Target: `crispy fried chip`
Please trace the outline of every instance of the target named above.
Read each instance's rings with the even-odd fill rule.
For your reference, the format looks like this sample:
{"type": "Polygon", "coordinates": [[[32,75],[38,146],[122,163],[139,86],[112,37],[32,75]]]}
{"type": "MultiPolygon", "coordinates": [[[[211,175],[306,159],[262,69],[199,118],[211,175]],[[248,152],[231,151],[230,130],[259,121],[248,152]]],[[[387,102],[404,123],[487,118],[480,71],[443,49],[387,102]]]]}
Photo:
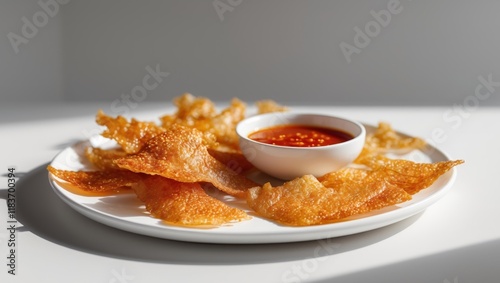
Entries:
{"type": "Polygon", "coordinates": [[[272,100],[262,100],[256,102],[257,110],[258,114],[262,114],[276,112],[284,112],[288,111],[288,108],[279,104],[272,100]]]}
{"type": "Polygon", "coordinates": [[[212,101],[207,98],[201,97],[194,97],[191,93],[186,93],[181,96],[174,99],[173,102],[177,109],[176,113],[169,115],[165,115],[159,118],[163,127],[167,128],[175,123],[182,124],[188,126],[195,127],[195,125],[198,121],[208,119],[216,115],[216,108],[212,101]]]}
{"type": "Polygon", "coordinates": [[[390,124],[384,122],[380,122],[376,130],[373,134],[368,134],[366,142],[367,146],[372,147],[389,150],[400,149],[408,149],[410,150],[423,148],[426,144],[424,140],[414,137],[403,137],[397,133],[393,129],[390,124]]]}
{"type": "Polygon", "coordinates": [[[219,148],[215,149],[211,148],[208,148],[208,153],[235,173],[240,174],[244,173],[255,167],[245,158],[245,156],[241,152],[237,151],[224,151],[219,148]]]}
{"type": "Polygon", "coordinates": [[[236,125],[245,118],[246,105],[241,100],[234,98],[232,101],[230,106],[222,111],[222,112],[211,119],[203,126],[209,128],[205,129],[201,126],[196,127],[203,131],[207,131],[215,135],[217,142],[228,146],[232,148],[239,148],[239,142],[238,137],[236,133],[236,125]]]}
{"type": "Polygon", "coordinates": [[[127,155],[127,153],[121,149],[113,149],[105,150],[100,148],[88,147],[85,151],[85,157],[95,166],[100,170],[113,169],[121,169],[113,161],[117,159],[123,157],[127,155]]]}
{"type": "Polygon", "coordinates": [[[352,178],[347,181],[338,180],[334,179],[342,175],[332,176],[330,181],[338,186],[334,188],[328,188],[312,175],[307,175],[285,183],[281,186],[272,187],[268,182],[261,187],[250,188],[247,195],[247,204],[260,215],[286,225],[299,226],[324,224],[334,222],[350,216],[366,212],[384,206],[395,204],[407,200],[409,196],[403,191],[385,182],[378,180],[376,175],[369,171],[363,171],[361,179],[352,178]]]}
{"type": "Polygon", "coordinates": [[[359,188],[364,186],[368,183],[375,182],[385,183],[386,188],[376,196],[370,199],[362,205],[358,207],[358,213],[362,213],[378,209],[406,201],[411,199],[411,195],[401,188],[385,180],[385,173],[381,171],[376,171],[352,168],[347,168],[334,172],[332,172],[318,178],[321,183],[328,188],[332,188],[337,192],[344,195],[352,194],[353,188],[359,188]]]}
{"type": "Polygon", "coordinates": [[[380,209],[387,207],[407,201],[412,199],[411,195],[401,188],[388,182],[387,181],[385,190],[378,195],[372,198],[366,202],[358,208],[358,214],[364,213],[380,209]]]}
{"type": "Polygon", "coordinates": [[[119,115],[115,118],[105,115],[103,111],[99,110],[96,116],[96,123],[107,128],[102,134],[102,136],[115,140],[122,148],[127,153],[137,153],[147,141],[158,134],[166,130],[152,122],[142,122],[132,118],[130,122],[125,118],[119,115]]]}
{"type": "Polygon", "coordinates": [[[231,195],[244,198],[246,189],[257,185],[241,174],[236,174],[230,169],[210,155],[207,149],[207,144],[204,140],[203,133],[195,129],[174,124],[165,132],[151,139],[138,154],[130,155],[116,160],[115,163],[121,168],[143,173],[154,175],[160,175],[181,182],[209,182],[219,189],[231,195]]]}
{"type": "Polygon", "coordinates": [[[85,191],[92,192],[109,192],[116,191],[125,187],[129,187],[136,183],[141,179],[141,175],[130,171],[122,170],[87,171],[70,171],[57,169],[49,165],[47,168],[49,172],[58,178],[71,184],[85,191]]]}
{"type": "Polygon", "coordinates": [[[181,96],[174,99],[173,101],[177,108],[177,112],[172,115],[166,115],[161,117],[162,125],[168,127],[174,122],[177,123],[181,123],[185,125],[194,126],[197,121],[207,119],[212,117],[216,115],[216,108],[212,101],[207,98],[201,97],[194,97],[191,93],[186,93],[181,96]]]}
{"type": "Polygon", "coordinates": [[[360,163],[362,159],[378,154],[394,151],[395,152],[408,152],[412,150],[425,148],[426,142],[420,138],[412,137],[404,137],[400,135],[395,131],[393,129],[390,124],[381,121],[374,133],[367,134],[365,143],[362,152],[354,162],[356,163],[360,163]]]}
{"type": "Polygon", "coordinates": [[[245,212],[239,209],[231,207],[224,203],[206,194],[199,183],[182,183],[159,176],[148,176],[132,187],[141,201],[145,203],[147,209],[153,217],[159,218],[170,224],[192,226],[217,226],[231,222],[241,221],[250,218],[245,212]]]}
{"type": "Polygon", "coordinates": [[[202,97],[195,97],[187,93],[175,99],[174,103],[178,108],[176,114],[162,116],[160,119],[164,128],[167,128],[174,124],[179,124],[195,128],[203,132],[213,134],[217,142],[232,149],[238,148],[238,137],[235,131],[236,126],[245,116],[246,107],[245,103],[235,97],[229,106],[218,113],[213,102],[206,98],[202,97]]]}
{"type": "Polygon", "coordinates": [[[430,163],[417,163],[412,161],[400,159],[391,159],[382,155],[377,155],[369,158],[364,158],[362,161],[363,164],[375,170],[383,171],[385,175],[385,179],[389,182],[403,189],[410,194],[414,194],[430,186],[442,175],[448,171],[453,167],[463,163],[463,160],[445,161],[430,163]]]}

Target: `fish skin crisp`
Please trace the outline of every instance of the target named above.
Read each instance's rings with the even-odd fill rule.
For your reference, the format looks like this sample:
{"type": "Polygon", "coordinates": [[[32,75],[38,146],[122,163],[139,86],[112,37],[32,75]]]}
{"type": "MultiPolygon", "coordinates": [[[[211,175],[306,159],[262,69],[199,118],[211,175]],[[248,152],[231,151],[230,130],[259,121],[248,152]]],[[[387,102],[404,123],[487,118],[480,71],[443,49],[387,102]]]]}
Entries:
{"type": "Polygon", "coordinates": [[[215,227],[232,222],[237,222],[250,219],[246,212],[240,209],[232,207],[208,195],[199,183],[184,183],[158,176],[149,175],[141,179],[138,183],[133,185],[132,188],[140,200],[145,204],[146,208],[153,217],[161,219],[167,223],[174,225],[215,227]]]}
{"type": "Polygon", "coordinates": [[[96,116],[96,121],[98,125],[105,126],[106,130],[101,134],[102,136],[116,141],[126,153],[136,153],[143,147],[148,140],[160,133],[164,132],[166,130],[152,122],[145,122],[134,119],[128,120],[122,116],[118,116],[114,118],[107,115],[101,110],[99,110],[96,116]]]}
{"type": "Polygon", "coordinates": [[[126,152],[120,149],[110,149],[108,150],[95,147],[87,147],[84,153],[87,160],[91,162],[95,167],[101,170],[116,169],[121,169],[113,161],[117,159],[126,156],[127,154],[126,152]]]}
{"type": "Polygon", "coordinates": [[[359,163],[375,170],[383,171],[385,180],[392,184],[402,188],[408,193],[413,195],[430,186],[442,175],[454,167],[463,163],[463,160],[453,160],[430,163],[419,163],[408,160],[400,159],[392,159],[382,155],[376,155],[364,158],[359,163]]]}
{"type": "Polygon", "coordinates": [[[272,187],[268,182],[261,187],[251,188],[247,195],[247,204],[260,215],[264,217],[285,225],[296,226],[306,226],[332,223],[354,215],[367,212],[377,208],[402,202],[408,199],[408,195],[403,191],[384,182],[380,182],[374,173],[370,172],[361,180],[341,182],[333,181],[339,185],[335,188],[327,187],[312,175],[306,175],[285,183],[281,186],[272,187]],[[390,188],[392,193],[387,193],[390,188]]]}
{"type": "Polygon", "coordinates": [[[89,171],[72,171],[57,169],[49,165],[47,168],[49,172],[58,178],[88,192],[110,192],[118,190],[125,187],[130,187],[139,181],[142,175],[126,170],[111,170],[89,171]]]}
{"type": "Polygon", "coordinates": [[[209,154],[203,133],[195,129],[175,124],[167,131],[156,136],[149,141],[139,153],[117,159],[115,162],[120,168],[142,173],[153,175],[158,175],[181,182],[207,182],[212,184],[220,190],[225,192],[233,196],[243,198],[246,194],[248,188],[256,186],[256,183],[248,179],[243,174],[238,174],[217,160],[209,154]]]}

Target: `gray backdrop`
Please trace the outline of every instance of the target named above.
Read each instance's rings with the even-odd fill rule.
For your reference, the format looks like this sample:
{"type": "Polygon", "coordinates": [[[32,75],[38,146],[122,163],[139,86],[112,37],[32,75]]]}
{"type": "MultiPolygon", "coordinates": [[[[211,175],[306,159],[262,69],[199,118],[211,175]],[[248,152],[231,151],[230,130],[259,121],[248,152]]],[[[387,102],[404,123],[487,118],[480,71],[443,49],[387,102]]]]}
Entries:
{"type": "Polygon", "coordinates": [[[236,96],[248,101],[270,98],[289,104],[354,105],[460,105],[479,106],[500,105],[500,1],[433,0],[364,0],[360,1],[238,0],[177,1],[59,0],[0,0],[0,93],[2,101],[57,101],[119,101],[123,103],[136,103],[144,101],[166,101],[185,92],[222,101],[236,96]]]}

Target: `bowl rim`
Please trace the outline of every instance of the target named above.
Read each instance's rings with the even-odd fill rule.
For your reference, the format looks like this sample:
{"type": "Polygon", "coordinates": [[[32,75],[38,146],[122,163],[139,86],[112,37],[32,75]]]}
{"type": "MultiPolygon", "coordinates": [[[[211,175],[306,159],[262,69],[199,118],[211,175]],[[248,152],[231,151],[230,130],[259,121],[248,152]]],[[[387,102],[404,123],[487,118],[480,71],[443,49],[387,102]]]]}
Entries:
{"type": "MultiPolygon", "coordinates": [[[[259,114],[246,118],[238,123],[236,127],[236,132],[239,138],[251,143],[258,144],[258,145],[276,149],[297,150],[310,150],[308,151],[326,150],[335,148],[347,145],[351,143],[357,142],[357,140],[366,136],[366,130],[363,124],[355,120],[339,116],[327,114],[322,114],[306,112],[273,112],[269,113],[259,114]],[[335,144],[322,146],[308,147],[298,147],[290,146],[274,145],[261,142],[253,140],[247,137],[250,133],[246,135],[242,134],[241,128],[247,123],[255,122],[254,120],[264,119],[266,117],[271,117],[276,115],[281,116],[314,116],[321,117],[332,118],[345,121],[352,124],[356,126],[360,129],[359,133],[350,140],[335,144]]],[[[278,123],[267,127],[271,127],[281,125],[287,125],[284,123],[278,123]]],[[[301,125],[319,126],[306,123],[297,123],[301,125]]],[[[328,126],[321,126],[328,128],[328,126]]],[[[337,129],[338,130],[345,130],[343,129],[337,129]]],[[[329,128],[336,129],[331,127],[329,128]]]]}

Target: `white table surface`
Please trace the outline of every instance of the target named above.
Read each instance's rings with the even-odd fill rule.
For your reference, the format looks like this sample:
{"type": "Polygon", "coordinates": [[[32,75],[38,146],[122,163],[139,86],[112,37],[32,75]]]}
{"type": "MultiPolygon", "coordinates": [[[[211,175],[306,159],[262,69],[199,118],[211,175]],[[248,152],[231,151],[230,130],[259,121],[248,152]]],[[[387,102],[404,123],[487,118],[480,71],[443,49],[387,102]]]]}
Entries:
{"type": "MultiPolygon", "coordinates": [[[[0,219],[2,227],[7,227],[7,169],[15,166],[17,174],[21,176],[16,185],[16,215],[19,227],[15,235],[17,248],[15,277],[7,273],[9,230],[0,229],[0,282],[344,282],[500,282],[500,167],[497,162],[500,158],[500,108],[420,107],[315,107],[315,111],[328,112],[374,124],[383,120],[391,123],[395,129],[425,138],[454,159],[465,159],[466,163],[458,167],[458,176],[450,192],[422,213],[390,226],[364,233],[319,241],[281,244],[255,245],[223,245],[190,243],[158,239],[117,230],[92,221],[74,211],[55,196],[48,182],[45,167],[58,152],[69,145],[99,132],[93,118],[98,108],[102,108],[112,116],[109,103],[67,104],[11,104],[1,103],[0,108],[0,219]]],[[[128,115],[148,119],[172,111],[168,103],[147,104],[142,103],[128,115]]]]}

